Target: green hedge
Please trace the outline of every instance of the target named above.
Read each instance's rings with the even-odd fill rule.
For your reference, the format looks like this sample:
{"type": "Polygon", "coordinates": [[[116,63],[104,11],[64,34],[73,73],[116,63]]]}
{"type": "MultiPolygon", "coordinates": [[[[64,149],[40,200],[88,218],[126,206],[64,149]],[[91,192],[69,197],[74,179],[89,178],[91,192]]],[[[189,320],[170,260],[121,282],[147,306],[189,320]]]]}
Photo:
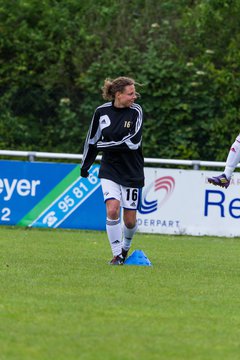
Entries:
{"type": "Polygon", "coordinates": [[[145,115],[144,142],[144,156],[149,157],[214,160],[224,161],[231,143],[239,132],[240,74],[240,30],[240,4],[238,0],[205,0],[197,1],[171,0],[158,2],[151,0],[116,1],[72,0],[45,0],[41,2],[34,0],[17,0],[9,2],[0,0],[0,148],[7,149],[81,153],[86,133],[95,107],[102,103],[101,87],[105,78],[123,75],[132,76],[142,85],[138,90],[141,94],[140,102],[143,107],[145,115]]]}

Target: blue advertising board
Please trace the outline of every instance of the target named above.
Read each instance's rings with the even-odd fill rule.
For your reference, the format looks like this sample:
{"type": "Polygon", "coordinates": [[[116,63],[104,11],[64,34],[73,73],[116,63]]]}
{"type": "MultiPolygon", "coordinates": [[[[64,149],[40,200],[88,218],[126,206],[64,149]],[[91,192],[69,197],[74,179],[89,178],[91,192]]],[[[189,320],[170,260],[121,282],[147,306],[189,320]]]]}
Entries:
{"type": "Polygon", "coordinates": [[[93,165],[90,171],[90,176],[87,178],[80,177],[80,166],[75,164],[35,162],[13,161],[0,160],[0,225],[15,225],[33,227],[62,228],[68,228],[101,230],[105,230],[105,224],[106,212],[99,178],[98,177],[99,165],[93,165]]]}

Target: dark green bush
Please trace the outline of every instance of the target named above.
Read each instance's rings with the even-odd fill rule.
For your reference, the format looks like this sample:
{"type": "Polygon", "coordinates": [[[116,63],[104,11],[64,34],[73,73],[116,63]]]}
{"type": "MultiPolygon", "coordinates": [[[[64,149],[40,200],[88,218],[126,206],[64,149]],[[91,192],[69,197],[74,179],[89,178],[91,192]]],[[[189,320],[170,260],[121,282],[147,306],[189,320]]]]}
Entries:
{"type": "Polygon", "coordinates": [[[183,0],[169,0],[158,2],[151,0],[116,1],[72,0],[67,1],[47,0],[41,2],[34,0],[17,0],[9,2],[0,0],[0,144],[2,149],[28,150],[81,153],[86,133],[95,107],[102,103],[101,87],[106,77],[114,78],[121,75],[132,76],[143,85],[137,89],[141,94],[140,104],[144,107],[145,116],[144,139],[144,156],[149,157],[214,160],[225,160],[228,147],[239,131],[240,44],[240,4],[238,0],[191,1],[183,0]]]}

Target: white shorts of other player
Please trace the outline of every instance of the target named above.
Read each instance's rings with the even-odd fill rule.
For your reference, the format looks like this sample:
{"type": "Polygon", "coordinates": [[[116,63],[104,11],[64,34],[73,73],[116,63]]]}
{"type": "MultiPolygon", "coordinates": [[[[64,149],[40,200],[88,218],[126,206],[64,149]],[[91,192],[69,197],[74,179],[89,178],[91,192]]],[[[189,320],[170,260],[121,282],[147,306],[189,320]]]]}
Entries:
{"type": "Polygon", "coordinates": [[[110,199],[116,199],[120,201],[120,206],[123,208],[131,210],[137,210],[139,201],[140,199],[140,193],[141,189],[137,188],[131,188],[123,186],[112,181],[107,179],[101,178],[101,184],[104,198],[104,202],[105,202],[110,199]]]}

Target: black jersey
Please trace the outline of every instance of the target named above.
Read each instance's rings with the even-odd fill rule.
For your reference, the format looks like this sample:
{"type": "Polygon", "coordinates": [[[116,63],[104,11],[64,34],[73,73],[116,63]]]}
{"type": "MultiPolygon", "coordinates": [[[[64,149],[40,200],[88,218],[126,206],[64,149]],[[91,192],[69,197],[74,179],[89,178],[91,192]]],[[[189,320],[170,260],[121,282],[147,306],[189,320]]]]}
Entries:
{"type": "Polygon", "coordinates": [[[95,111],[85,143],[82,164],[82,169],[88,170],[94,162],[99,151],[103,152],[99,173],[99,177],[108,179],[124,186],[140,188],[144,186],[144,161],[141,144],[142,140],[142,126],[143,118],[142,109],[140,105],[134,103],[131,107],[121,108],[114,107],[113,102],[108,102],[98,107],[95,111]]]}

